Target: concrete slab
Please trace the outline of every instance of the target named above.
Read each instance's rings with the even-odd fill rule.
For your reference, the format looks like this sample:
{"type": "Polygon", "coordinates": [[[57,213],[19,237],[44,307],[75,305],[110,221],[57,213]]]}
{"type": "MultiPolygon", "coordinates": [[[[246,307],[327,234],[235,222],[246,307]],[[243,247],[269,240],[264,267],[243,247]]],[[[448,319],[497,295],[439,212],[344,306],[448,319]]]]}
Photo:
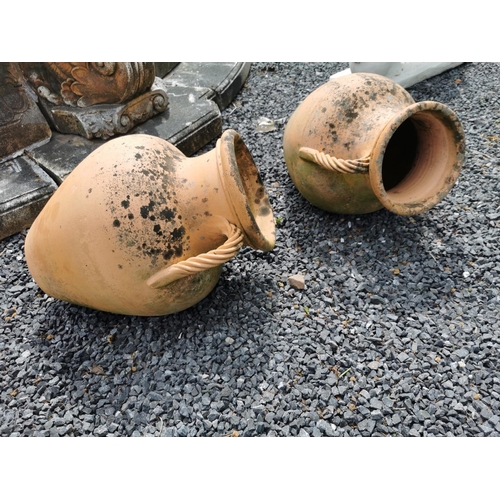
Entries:
{"type": "Polygon", "coordinates": [[[168,75],[164,80],[169,86],[194,87],[205,89],[205,93],[201,97],[214,100],[222,111],[232,102],[232,101],[243,85],[248,76],[250,69],[250,63],[235,62],[219,63],[213,63],[209,62],[203,63],[192,62],[188,63],[179,63],[168,75]]]}
{"type": "Polygon", "coordinates": [[[57,185],[36,163],[26,156],[21,156],[2,163],[0,174],[0,240],[25,229],[31,224],[50,197],[55,192],[57,185]]]}
{"type": "Polygon", "coordinates": [[[170,142],[180,149],[187,157],[192,155],[213,139],[219,136],[222,132],[221,110],[215,102],[206,98],[208,93],[206,88],[196,88],[184,86],[173,86],[168,88],[169,105],[166,111],[152,118],[146,122],[134,128],[131,132],[158,136],[170,142]]]}

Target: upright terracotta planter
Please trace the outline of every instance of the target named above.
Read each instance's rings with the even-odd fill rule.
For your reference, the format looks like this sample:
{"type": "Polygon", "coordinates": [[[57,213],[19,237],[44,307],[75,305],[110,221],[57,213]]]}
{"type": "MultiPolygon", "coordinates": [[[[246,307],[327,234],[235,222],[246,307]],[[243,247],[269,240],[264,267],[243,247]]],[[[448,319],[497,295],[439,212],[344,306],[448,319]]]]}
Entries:
{"type": "Polygon", "coordinates": [[[383,207],[399,215],[413,215],[429,210],[446,196],[458,178],[464,160],[465,140],[461,123],[453,111],[444,104],[428,101],[416,103],[408,92],[388,78],[373,74],[357,73],[331,80],[312,92],[298,107],[289,119],[284,132],[284,156],[290,176],[298,189],[307,200],[319,208],[336,213],[357,214],[372,212],[383,207]]]}
{"type": "Polygon", "coordinates": [[[114,139],[97,149],[78,165],[57,190],[33,224],[26,239],[25,250],[28,267],[37,284],[48,294],[62,300],[109,312],[133,315],[165,315],[185,309],[204,298],[217,283],[223,264],[235,256],[242,245],[266,251],[273,248],[275,241],[274,218],[265,188],[250,153],[236,131],[228,130],[222,136],[213,151],[197,157],[187,158],[175,147],[161,138],[135,134],[114,139]]]}

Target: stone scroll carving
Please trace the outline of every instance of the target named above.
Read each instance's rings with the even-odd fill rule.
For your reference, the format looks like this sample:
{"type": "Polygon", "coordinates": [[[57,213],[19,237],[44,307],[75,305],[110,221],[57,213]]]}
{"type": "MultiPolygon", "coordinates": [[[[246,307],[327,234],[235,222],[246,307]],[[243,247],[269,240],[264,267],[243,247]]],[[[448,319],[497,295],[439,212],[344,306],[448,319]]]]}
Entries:
{"type": "Polygon", "coordinates": [[[165,87],[161,79],[156,77],[155,64],[140,62],[103,62],[91,63],[87,62],[37,63],[24,62],[19,64],[22,73],[39,98],[39,105],[51,126],[59,132],[80,135],[88,139],[107,139],[117,134],[125,134],[135,126],[164,111],[168,105],[168,99],[165,87]]]}

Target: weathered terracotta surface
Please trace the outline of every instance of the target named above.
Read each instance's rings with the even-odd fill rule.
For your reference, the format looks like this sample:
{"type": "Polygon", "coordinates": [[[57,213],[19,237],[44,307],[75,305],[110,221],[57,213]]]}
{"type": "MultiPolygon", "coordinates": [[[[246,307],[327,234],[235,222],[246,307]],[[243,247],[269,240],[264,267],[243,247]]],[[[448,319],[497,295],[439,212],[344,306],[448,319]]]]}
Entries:
{"type": "Polygon", "coordinates": [[[285,159],[290,176],[298,189],[307,200],[319,208],[336,213],[357,214],[372,212],[383,207],[402,215],[413,215],[429,210],[446,196],[458,178],[465,156],[465,139],[461,123],[453,111],[444,104],[430,101],[415,103],[408,92],[388,78],[372,74],[356,73],[329,81],[310,94],[293,113],[285,129],[283,146],[285,159]]]}
{"type": "Polygon", "coordinates": [[[214,150],[199,157],[187,158],[171,144],[157,137],[135,134],[111,140],[89,155],[65,180],[36,219],[26,238],[25,249],[28,267],[37,284],[47,293],[59,299],[101,310],[129,315],[164,315],[186,309],[205,297],[217,283],[223,263],[233,258],[243,244],[262,250],[271,250],[275,242],[274,218],[266,191],[249,151],[236,131],[228,130],[222,136],[214,150]]]}

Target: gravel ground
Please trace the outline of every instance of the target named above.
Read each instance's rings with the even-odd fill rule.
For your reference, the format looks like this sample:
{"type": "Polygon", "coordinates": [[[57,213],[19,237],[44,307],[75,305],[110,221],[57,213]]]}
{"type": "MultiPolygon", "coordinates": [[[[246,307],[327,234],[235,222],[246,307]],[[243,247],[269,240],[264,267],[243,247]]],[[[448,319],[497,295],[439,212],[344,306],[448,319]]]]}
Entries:
{"type": "Polygon", "coordinates": [[[460,179],[446,199],[427,213],[407,218],[383,210],[363,216],[344,216],[323,212],[304,201],[289,179],[283,158],[282,139],[286,119],[310,92],[329,79],[330,75],[348,66],[344,63],[254,63],[245,86],[223,115],[223,127],[237,129],[252,153],[269,192],[278,226],[276,249],[266,254],[247,248],[225,266],[215,291],[194,307],[171,316],[150,318],[120,316],[77,307],[48,297],[31,280],[22,251],[26,231],[0,242],[0,436],[500,436],[500,163],[498,155],[500,131],[500,65],[492,63],[465,64],[408,89],[416,101],[435,100],[451,106],[463,122],[467,143],[467,159],[460,179]],[[297,273],[305,275],[305,290],[294,290],[287,279],[297,273]],[[260,116],[274,120],[276,130],[256,131],[260,116]]]}

